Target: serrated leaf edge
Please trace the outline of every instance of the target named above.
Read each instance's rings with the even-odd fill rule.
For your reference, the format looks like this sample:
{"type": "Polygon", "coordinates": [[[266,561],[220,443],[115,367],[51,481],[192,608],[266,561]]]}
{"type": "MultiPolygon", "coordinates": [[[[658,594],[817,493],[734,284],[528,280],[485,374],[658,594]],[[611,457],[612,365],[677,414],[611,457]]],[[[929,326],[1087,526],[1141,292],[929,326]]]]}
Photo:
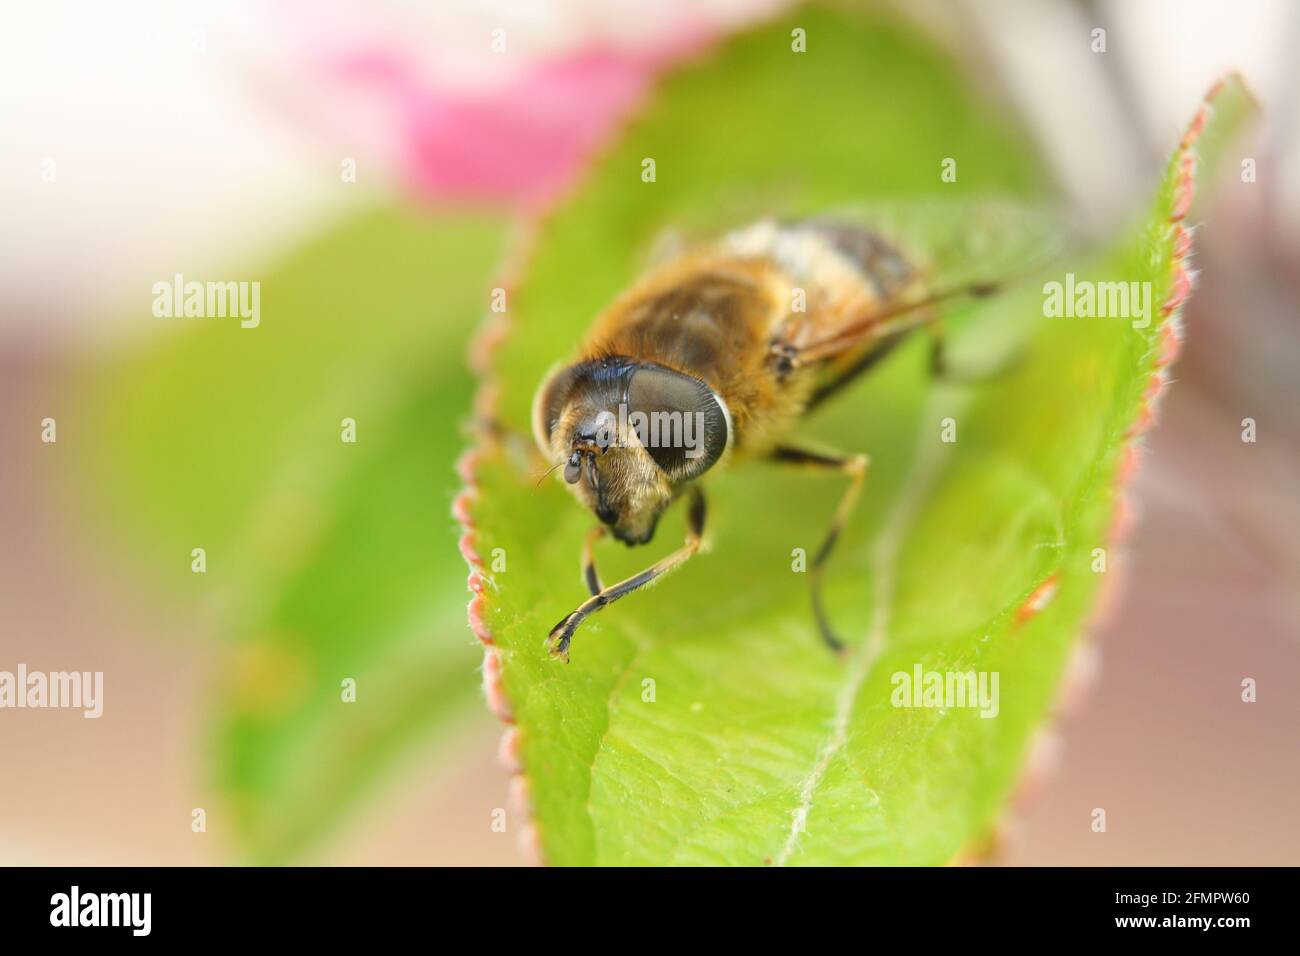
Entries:
{"type": "MultiPolygon", "coordinates": [[[[1144,449],[1143,440],[1157,420],[1158,407],[1171,382],[1169,371],[1180,353],[1184,335],[1181,315],[1195,285],[1196,273],[1190,266],[1194,230],[1186,221],[1196,194],[1197,143],[1212,114],[1216,98],[1229,82],[1246,89],[1241,77],[1234,72],[1217,81],[1205,95],[1161,176],[1161,189],[1169,169],[1176,172],[1173,195],[1166,222],[1172,249],[1166,294],[1159,310],[1161,321],[1151,375],[1120,451],[1114,479],[1116,492],[1113,518],[1108,533],[1108,552],[1120,550],[1135,530],[1139,514],[1130,489],[1140,467],[1144,449]]],[[[1067,664],[1050,717],[1032,736],[1024,768],[1001,818],[996,822],[985,846],[979,840],[958,852],[949,865],[977,865],[995,860],[1018,825],[1018,819],[1032,805],[1059,763],[1062,738],[1056,726],[1079,708],[1096,681],[1099,653],[1094,634],[1112,619],[1120,603],[1126,580],[1121,561],[1116,572],[1106,575],[1093,608],[1067,664]]],[[[1028,621],[1044,607],[1060,582],[1053,573],[1031,594],[1017,613],[1017,621],[1028,621]]]]}

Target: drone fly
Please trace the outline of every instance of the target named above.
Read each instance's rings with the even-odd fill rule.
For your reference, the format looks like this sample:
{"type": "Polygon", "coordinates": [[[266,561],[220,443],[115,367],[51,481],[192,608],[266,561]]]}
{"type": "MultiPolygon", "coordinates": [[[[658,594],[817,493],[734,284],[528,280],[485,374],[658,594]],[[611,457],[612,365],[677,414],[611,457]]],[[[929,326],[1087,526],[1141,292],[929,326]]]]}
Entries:
{"type": "MultiPolygon", "coordinates": [[[[932,371],[945,374],[940,305],[951,299],[991,295],[1001,283],[987,279],[997,258],[968,249],[958,261],[977,266],[937,275],[933,261],[923,264],[887,232],[840,218],[810,218],[791,221],[763,220],[677,252],[653,267],[598,315],[574,361],[549,375],[535,396],[532,418],[535,441],[575,496],[599,521],[587,536],[582,556],[582,579],[591,596],[554,626],[546,642],[552,655],[566,660],[574,634],[586,618],[682,565],[701,548],[706,512],[701,478],[743,460],[761,460],[843,473],[848,483],[809,569],[812,610],[822,638],[836,652],[844,647],[828,621],[820,593],[822,571],[856,503],[869,466],[863,452],[832,453],[802,448],[786,439],[801,418],[872,367],[917,328],[930,330],[932,371]],[[595,542],[607,534],[630,546],[647,544],[665,510],[681,496],[689,500],[685,544],[646,569],[610,586],[603,586],[594,559],[595,542]]],[[[998,228],[1016,235],[1018,246],[1036,242],[1019,215],[996,214],[998,228]]]]}

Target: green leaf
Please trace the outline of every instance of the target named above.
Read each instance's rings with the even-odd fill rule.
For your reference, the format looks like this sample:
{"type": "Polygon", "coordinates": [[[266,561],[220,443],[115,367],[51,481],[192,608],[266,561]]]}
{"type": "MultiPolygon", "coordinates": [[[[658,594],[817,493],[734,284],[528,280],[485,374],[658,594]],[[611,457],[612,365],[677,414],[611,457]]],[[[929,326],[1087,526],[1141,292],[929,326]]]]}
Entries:
{"type": "Polygon", "coordinates": [[[475,696],[480,652],[463,625],[465,598],[450,509],[456,477],[451,465],[462,438],[458,426],[467,417],[470,383],[454,354],[431,365],[427,376],[398,407],[370,420],[357,442],[357,460],[318,505],[327,519],[314,538],[310,560],[282,582],[266,606],[235,625],[236,646],[224,660],[217,701],[216,771],[220,788],[233,803],[240,842],[256,860],[281,861],[316,846],[357,799],[372,791],[393,762],[456,723],[475,696]],[[345,680],[355,692],[355,700],[345,699],[345,680]]]}
{"type": "Polygon", "coordinates": [[[480,653],[464,626],[463,578],[450,507],[458,482],[453,463],[461,447],[473,389],[464,349],[483,312],[488,278],[498,259],[503,226],[489,217],[376,210],[351,218],[261,273],[262,321],[256,329],[241,329],[234,319],[178,319],[175,334],[102,366],[89,377],[81,420],[100,444],[92,450],[94,487],[78,489],[92,511],[112,522],[110,541],[126,544],[142,587],[182,604],[181,614],[222,638],[214,679],[208,772],[229,804],[221,828],[244,854],[259,861],[285,860],[310,849],[405,756],[472,709],[480,653]],[[190,548],[207,550],[207,573],[191,574],[190,548]],[[342,441],[344,418],[356,420],[355,443],[342,441]],[[343,702],[343,680],[355,680],[355,702],[343,702]]]}
{"type": "MultiPolygon", "coordinates": [[[[300,561],[299,539],[322,518],[313,499],[354,462],[371,420],[402,400],[404,383],[461,367],[464,343],[481,316],[485,282],[500,252],[502,225],[489,216],[469,214],[432,219],[430,214],[379,207],[351,216],[278,262],[214,264],[184,269],[185,279],[241,279],[261,282],[261,324],[244,330],[233,317],[152,319],[168,327],[143,346],[123,349],[83,372],[75,386],[83,468],[70,469],[71,485],[97,541],[109,542],[115,561],[165,600],[235,613],[248,585],[269,590],[300,561]],[[340,444],[340,420],[357,418],[362,438],[355,447],[340,444]],[[190,551],[205,547],[209,569],[206,577],[190,573],[190,551]]],[[[147,315],[153,295],[143,288],[133,301],[147,315]]]]}
{"type": "MultiPolygon", "coordinates": [[[[555,864],[922,864],[947,862],[988,834],[1014,786],[1035,729],[1048,718],[1067,658],[1102,584],[1094,549],[1108,549],[1131,432],[1143,423],[1173,326],[1157,312],[1180,288],[1175,185],[1166,177],[1147,225],[1117,251],[1069,264],[1077,279],[1150,282],[1153,320],[1143,329],[1124,319],[1045,319],[1042,285],[1030,284],[953,313],[953,360],[1020,355],[1011,372],[976,386],[940,385],[927,375],[925,343],[914,340],[810,420],[795,438],[873,458],[862,501],[827,571],[826,603],[851,652],[839,661],[821,645],[809,612],[806,575],[792,573],[792,549],[816,550],[845,480],[751,463],[709,478],[711,548],[664,582],[597,614],[577,632],[568,666],[546,655],[547,631],[586,596],[577,576],[581,543],[593,520],[552,480],[539,487],[503,446],[484,439],[477,458],[472,527],[476,551],[506,550],[509,573],[473,569],[482,591],[470,619],[493,640],[487,670],[498,709],[514,722],[508,749],[518,763],[541,857],[555,864]],[[925,671],[999,674],[998,714],[986,720],[975,708],[894,706],[895,675],[925,671]],[[945,418],[956,422],[957,442],[940,441],[945,418]]],[[[755,215],[814,213],[872,200],[941,195],[960,227],[969,196],[1038,194],[1043,182],[1032,154],[995,108],[975,100],[955,70],[912,33],[888,22],[813,7],[730,42],[704,63],[678,72],[572,199],[545,222],[512,303],[510,332],[493,353],[491,387],[503,425],[526,433],[531,396],[551,364],[566,358],[598,310],[635,277],[657,235],[667,228],[724,229],[755,215]],[[958,158],[959,183],[939,185],[940,160],[958,158]],[[789,52],[793,27],[807,29],[808,54],[789,52]],[[657,183],[639,181],[641,158],[656,158],[657,183]]],[[[648,548],[601,547],[596,553],[606,582],[641,569],[681,541],[685,523],[677,507],[648,548]]]]}

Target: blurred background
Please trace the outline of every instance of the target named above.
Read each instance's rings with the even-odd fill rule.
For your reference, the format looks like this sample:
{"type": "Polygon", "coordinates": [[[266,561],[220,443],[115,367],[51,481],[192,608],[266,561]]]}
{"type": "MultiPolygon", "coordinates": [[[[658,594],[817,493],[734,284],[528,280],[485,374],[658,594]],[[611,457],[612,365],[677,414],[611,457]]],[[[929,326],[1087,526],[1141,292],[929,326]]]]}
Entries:
{"type": "MultiPolygon", "coordinates": [[[[185,3],[46,3],[13,7],[0,45],[0,515],[0,669],[105,671],[104,716],[86,721],[78,711],[8,710],[0,713],[0,864],[276,862],[475,865],[521,863],[512,834],[493,830],[493,810],[507,805],[507,780],[495,757],[500,730],[479,699],[479,650],[464,623],[464,572],[450,510],[474,383],[463,358],[523,220],[563,193],[666,67],[786,5],[765,0],[185,3]],[[261,282],[263,324],[155,317],[152,286],[174,278],[261,282]],[[356,703],[339,703],[345,679],[356,680],[356,703]],[[356,422],[356,443],[339,440],[344,418],[356,422]],[[41,442],[45,418],[57,421],[57,442],[41,442]],[[206,571],[192,572],[192,549],[204,548],[206,571]]],[[[1263,106],[1263,121],[1243,154],[1255,159],[1256,180],[1220,190],[1197,235],[1198,289],[1184,318],[1188,339],[1135,488],[1141,520],[1127,550],[1125,584],[1095,631],[1100,666],[1084,704],[1059,726],[1059,760],[1010,819],[997,861],[1015,864],[1294,864],[1300,861],[1300,597],[1300,328],[1300,89],[1295,64],[1300,8],[1283,0],[1132,1],[907,3],[904,10],[1031,131],[1060,190],[1094,231],[1112,229],[1140,207],[1203,92],[1229,69],[1241,71],[1263,106]],[[1090,832],[1091,808],[1107,808],[1108,833],[1090,832]],[[1258,681],[1258,703],[1241,703],[1242,679],[1258,681]],[[1258,441],[1242,442],[1242,419],[1255,419],[1258,441]]]]}

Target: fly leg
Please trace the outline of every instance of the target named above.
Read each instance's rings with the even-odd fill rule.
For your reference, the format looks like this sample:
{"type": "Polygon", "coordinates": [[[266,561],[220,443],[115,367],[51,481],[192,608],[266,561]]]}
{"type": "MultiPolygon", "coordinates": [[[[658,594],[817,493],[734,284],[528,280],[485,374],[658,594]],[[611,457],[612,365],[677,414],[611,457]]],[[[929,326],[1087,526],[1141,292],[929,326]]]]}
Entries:
{"type": "Polygon", "coordinates": [[[602,586],[595,562],[594,547],[595,543],[606,535],[605,525],[597,525],[591,529],[586,538],[582,554],[582,579],[590,594],[594,596],[601,592],[602,586]]]}
{"type": "Polygon", "coordinates": [[[822,638],[832,651],[840,654],[845,646],[836,635],[825,612],[821,592],[821,580],[822,570],[857,502],[868,468],[868,457],[862,454],[847,456],[820,453],[780,445],[771,454],[772,460],[783,463],[843,472],[850,476],[850,482],[838,505],[830,527],[815,555],[810,570],[810,589],[812,608],[822,638]]]}
{"type": "MultiPolygon", "coordinates": [[[[931,375],[939,381],[954,384],[975,384],[996,379],[1014,369],[1023,358],[1023,353],[1018,351],[992,367],[982,369],[966,368],[956,369],[950,364],[947,354],[947,334],[942,318],[927,325],[926,330],[930,338],[929,365],[931,375]]],[[[991,291],[982,293],[982,295],[989,295],[991,291]]]]}
{"type": "MultiPolygon", "coordinates": [[[[646,569],[618,583],[597,591],[587,600],[553,627],[547,638],[547,645],[551,655],[567,661],[569,646],[575,632],[585,619],[604,607],[649,584],[678,567],[697,552],[701,546],[706,514],[705,499],[699,487],[692,487],[688,515],[688,527],[685,542],[680,548],[646,569]]],[[[593,563],[584,563],[584,575],[588,584],[597,583],[593,563]]],[[[588,535],[588,548],[594,541],[593,536],[588,535]]]]}

